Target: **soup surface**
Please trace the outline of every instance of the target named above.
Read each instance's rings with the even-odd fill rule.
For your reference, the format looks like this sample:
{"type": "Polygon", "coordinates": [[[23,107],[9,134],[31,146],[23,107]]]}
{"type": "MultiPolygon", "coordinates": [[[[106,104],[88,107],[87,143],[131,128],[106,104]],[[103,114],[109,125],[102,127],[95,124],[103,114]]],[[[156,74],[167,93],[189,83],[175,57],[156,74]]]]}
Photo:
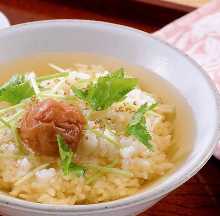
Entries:
{"type": "Polygon", "coordinates": [[[30,201],[41,203],[66,204],[91,204],[119,199],[137,193],[153,184],[158,183],[168,174],[176,170],[186,158],[192,147],[194,128],[193,120],[191,111],[185,100],[169,83],[143,68],[129,65],[116,59],[86,54],[66,54],[45,54],[14,61],[9,64],[0,66],[2,84],[0,89],[0,189],[2,193],[30,201]]]}

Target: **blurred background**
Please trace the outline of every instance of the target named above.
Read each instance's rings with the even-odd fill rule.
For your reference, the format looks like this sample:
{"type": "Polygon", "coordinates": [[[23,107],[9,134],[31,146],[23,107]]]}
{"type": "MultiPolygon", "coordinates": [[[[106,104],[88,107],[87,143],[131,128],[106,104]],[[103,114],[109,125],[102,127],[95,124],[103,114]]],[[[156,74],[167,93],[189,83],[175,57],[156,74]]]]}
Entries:
{"type": "Polygon", "coordinates": [[[137,28],[150,32],[156,31],[165,25],[208,2],[210,0],[27,0],[0,0],[0,10],[6,14],[12,24],[15,24],[30,21],[48,19],[65,18],[89,19],[106,21],[135,26],[137,28]]]}

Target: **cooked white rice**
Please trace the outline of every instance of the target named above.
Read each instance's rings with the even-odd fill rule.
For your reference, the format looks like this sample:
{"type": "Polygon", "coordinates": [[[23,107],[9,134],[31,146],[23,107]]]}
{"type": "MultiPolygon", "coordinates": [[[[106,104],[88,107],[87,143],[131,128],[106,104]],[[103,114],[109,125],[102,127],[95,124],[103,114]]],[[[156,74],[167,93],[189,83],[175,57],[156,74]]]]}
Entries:
{"type": "MultiPolygon", "coordinates": [[[[83,103],[78,101],[72,102],[78,104],[83,114],[89,118],[88,123],[88,129],[84,132],[84,136],[82,142],[78,147],[76,160],[81,164],[93,164],[104,167],[106,169],[95,169],[92,167],[86,171],[85,176],[78,177],[73,175],[67,177],[63,175],[62,171],[59,166],[59,158],[38,156],[32,153],[24,156],[20,155],[13,136],[12,132],[1,123],[0,128],[0,189],[12,196],[30,201],[42,203],[83,204],[96,203],[114,200],[131,195],[136,193],[152,181],[166,174],[173,166],[166,154],[173,143],[173,118],[169,118],[174,112],[173,107],[163,103],[161,100],[151,94],[136,88],[129,93],[124,101],[114,104],[111,108],[106,111],[91,113],[89,107],[83,103]],[[146,102],[151,103],[157,102],[159,104],[156,110],[149,113],[146,117],[146,124],[151,134],[152,138],[151,142],[154,147],[152,152],[145,146],[132,136],[126,136],[121,133],[125,128],[134,113],[139,107],[146,102]],[[97,136],[93,129],[104,135],[102,136],[97,136]],[[110,125],[109,128],[103,126],[106,121],[110,125]],[[109,142],[108,138],[113,141],[109,142]]],[[[41,82],[40,87],[40,98],[56,97],[59,101],[64,96],[73,95],[70,86],[74,84],[79,87],[84,87],[93,79],[110,73],[101,66],[74,65],[74,69],[67,69],[70,73],[68,77],[57,78],[41,82]]],[[[22,117],[25,106],[13,109],[5,113],[4,117],[10,119],[22,117]],[[18,117],[14,116],[19,112],[21,113],[18,117]]],[[[52,65],[56,70],[67,71],[52,65]]],[[[1,106],[5,107],[5,103],[1,106]]]]}

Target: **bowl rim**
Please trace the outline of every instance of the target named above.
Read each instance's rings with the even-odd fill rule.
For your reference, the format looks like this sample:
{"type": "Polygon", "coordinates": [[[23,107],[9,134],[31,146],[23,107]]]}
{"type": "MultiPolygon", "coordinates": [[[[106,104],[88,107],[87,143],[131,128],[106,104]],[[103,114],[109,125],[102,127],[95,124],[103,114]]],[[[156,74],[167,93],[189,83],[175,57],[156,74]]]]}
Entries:
{"type": "Polygon", "coordinates": [[[179,55],[186,59],[191,65],[197,69],[196,72],[201,74],[207,83],[215,99],[216,107],[216,111],[217,119],[214,126],[215,128],[215,132],[213,137],[207,145],[203,153],[200,153],[200,156],[190,162],[187,169],[179,176],[175,176],[175,173],[167,177],[165,181],[158,186],[155,191],[150,191],[150,193],[147,191],[140,192],[122,199],[95,204],[81,205],[50,204],[44,204],[27,201],[17,198],[12,197],[8,195],[0,194],[0,205],[5,206],[12,206],[18,209],[30,209],[34,211],[38,211],[63,212],[74,212],[74,213],[81,212],[97,212],[102,211],[110,208],[115,210],[118,208],[126,208],[129,204],[129,207],[135,206],[139,204],[143,204],[154,200],[159,199],[175,189],[185,182],[194,175],[202,168],[212,155],[216,144],[217,144],[220,138],[220,112],[217,111],[220,107],[220,96],[216,87],[204,69],[200,66],[192,59],[186,54],[182,52],[168,43],[152,35],[141,30],[126,26],[107,22],[90,20],[70,19],[55,19],[53,20],[49,20],[29,22],[15,25],[0,30],[0,34],[13,32],[15,30],[25,27],[34,27],[44,25],[59,25],[68,24],[72,26],[82,25],[86,25],[103,28],[112,28],[117,31],[126,31],[138,35],[145,37],[149,37],[156,42],[174,51],[179,55]]]}

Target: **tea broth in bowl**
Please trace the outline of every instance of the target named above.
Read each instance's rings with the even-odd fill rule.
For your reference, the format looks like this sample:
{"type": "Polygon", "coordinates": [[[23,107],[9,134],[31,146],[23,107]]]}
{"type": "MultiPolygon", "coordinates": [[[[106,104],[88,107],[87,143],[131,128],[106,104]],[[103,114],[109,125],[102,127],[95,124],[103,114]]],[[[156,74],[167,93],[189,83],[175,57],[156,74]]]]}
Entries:
{"type": "Polygon", "coordinates": [[[1,127],[0,132],[2,137],[1,146],[1,190],[12,196],[39,203],[80,204],[89,204],[110,201],[129,196],[142,190],[146,190],[151,185],[177,169],[186,158],[192,147],[194,128],[192,113],[184,98],[176,89],[163,79],[149,71],[137,66],[132,66],[113,58],[87,54],[43,54],[15,61],[7,65],[2,66],[1,70],[7,77],[1,88],[1,127]],[[4,94],[11,87],[10,80],[17,79],[16,75],[19,70],[19,76],[24,76],[24,82],[13,84],[14,91],[10,92],[15,99],[10,100],[11,97],[4,99],[4,94]],[[21,91],[17,101],[16,91],[21,91]],[[8,76],[13,76],[7,82],[8,76]],[[82,96],[88,91],[88,96],[82,96]],[[67,152],[65,157],[63,147],[67,152]],[[23,85],[28,85],[23,89],[23,85]]]}
{"type": "Polygon", "coordinates": [[[82,21],[52,21],[19,27],[16,41],[12,39],[14,32],[5,32],[7,40],[0,49],[0,53],[7,53],[1,60],[0,70],[1,74],[0,99],[0,136],[1,140],[0,151],[0,202],[4,211],[9,215],[14,215],[15,208],[21,215],[46,215],[49,210],[51,215],[120,215],[124,216],[137,214],[149,207],[189,178],[201,167],[211,154],[216,137],[217,125],[217,98],[210,83],[197,66],[177,51],[141,32],[108,24],[82,21]],[[26,32],[35,35],[40,31],[37,37],[23,39],[22,34],[26,32]],[[194,78],[198,80],[197,89],[192,92],[194,78]],[[204,114],[208,110],[213,114],[207,119],[204,114]],[[105,44],[99,41],[99,37],[109,42],[105,44]],[[46,44],[43,36],[51,38],[46,44]],[[128,47],[131,41],[137,46],[128,47]],[[118,44],[110,46],[111,41],[118,44]],[[207,100],[204,104],[204,94],[207,100]],[[33,38],[36,43],[31,43],[33,38]],[[53,32],[59,32],[59,36],[53,32]],[[62,39],[63,43],[57,43],[62,39]],[[204,131],[208,126],[209,130],[204,131]]]}

